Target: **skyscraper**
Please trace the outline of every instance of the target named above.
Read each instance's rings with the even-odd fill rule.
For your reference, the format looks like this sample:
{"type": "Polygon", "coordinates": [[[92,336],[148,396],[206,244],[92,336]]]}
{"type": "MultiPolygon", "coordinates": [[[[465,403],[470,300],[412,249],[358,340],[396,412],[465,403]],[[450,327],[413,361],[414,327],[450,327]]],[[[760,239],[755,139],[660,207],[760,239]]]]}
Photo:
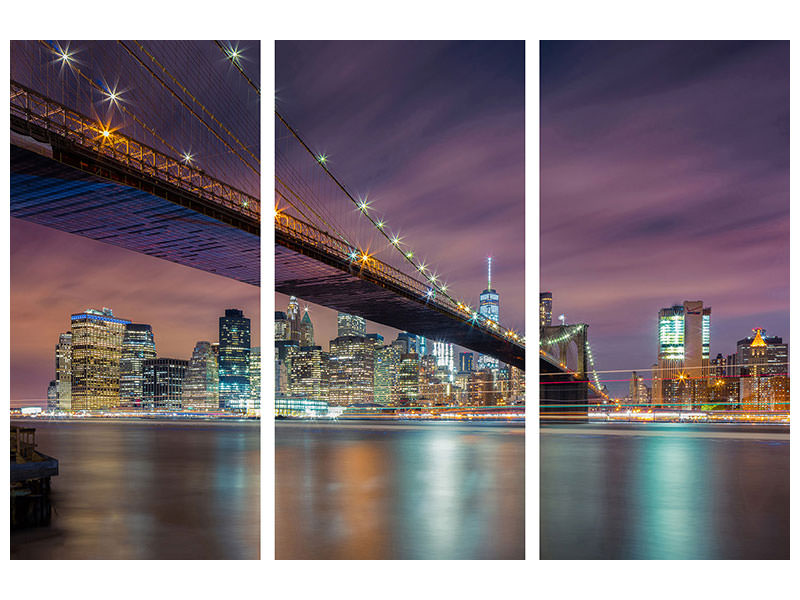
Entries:
{"type": "Polygon", "coordinates": [[[688,408],[694,405],[699,398],[698,389],[706,387],[709,370],[710,346],[710,307],[703,307],[703,301],[684,301],[683,304],[661,309],[659,313],[658,336],[658,368],[654,374],[653,401],[655,406],[676,405],[688,408]]]}
{"type": "Polygon", "coordinates": [[[125,330],[130,321],[113,317],[112,309],[104,308],[100,311],[92,309],[71,316],[72,351],[71,402],[72,410],[99,410],[119,407],[120,401],[120,361],[125,330]]]}
{"type": "Polygon", "coordinates": [[[763,328],[753,329],[755,335],[738,341],[736,355],[737,373],[740,377],[739,400],[741,407],[746,410],[772,410],[783,403],[783,398],[786,394],[788,383],[786,376],[788,372],[788,345],[782,342],[782,338],[766,336],[763,328]]]}
{"type": "Polygon", "coordinates": [[[314,328],[309,315],[307,306],[302,317],[300,324],[299,344],[301,347],[314,345],[314,328]]]}
{"type": "Polygon", "coordinates": [[[247,409],[248,413],[256,413],[260,410],[261,388],[261,360],[260,347],[250,348],[249,364],[250,384],[250,400],[247,409]]]}
{"type": "Polygon", "coordinates": [[[180,359],[168,358],[156,358],[143,361],[144,380],[143,387],[143,399],[142,404],[145,410],[178,410],[182,408],[183,383],[185,378],[188,361],[180,359]]]}
{"type": "Polygon", "coordinates": [[[227,309],[224,316],[219,318],[219,356],[218,360],[219,370],[220,402],[221,408],[232,411],[245,412],[250,400],[250,382],[249,363],[250,341],[250,319],[243,316],[243,311],[236,309],[227,309]]]}
{"type": "Polygon", "coordinates": [[[474,354],[471,352],[463,352],[459,354],[459,372],[468,372],[474,370],[474,354]]]}
{"type": "Polygon", "coordinates": [[[207,411],[219,411],[219,380],[217,358],[211,344],[207,341],[197,341],[188,364],[182,390],[182,405],[186,410],[207,411]]]}
{"type": "Polygon", "coordinates": [[[441,341],[433,341],[432,355],[436,358],[436,366],[444,368],[447,374],[447,380],[451,383],[455,381],[455,373],[454,348],[453,344],[441,341]]]}
{"type": "Polygon", "coordinates": [[[59,341],[55,347],[55,376],[56,388],[55,409],[61,411],[71,411],[71,388],[72,366],[72,332],[66,332],[59,335],[59,341]]]}
{"type": "Polygon", "coordinates": [[[296,346],[289,347],[287,362],[291,365],[287,372],[287,381],[288,395],[293,398],[323,401],[328,401],[328,389],[329,385],[327,364],[328,360],[328,353],[323,351],[320,346],[309,346],[300,348],[296,346]]]}
{"type": "Polygon", "coordinates": [[[552,292],[540,292],[540,302],[539,306],[540,310],[540,327],[551,326],[552,324],[552,292]]]}
{"type": "MultiPolygon", "coordinates": [[[[492,259],[488,256],[488,267],[487,288],[479,295],[479,314],[483,315],[486,319],[499,324],[499,294],[492,287],[491,275],[492,259]]],[[[499,360],[485,355],[479,355],[478,364],[478,369],[493,368],[499,368],[499,360]]]]}
{"type": "Polygon", "coordinates": [[[123,339],[120,363],[120,405],[127,408],[141,408],[143,397],[143,383],[144,379],[143,366],[145,360],[156,358],[156,351],[152,329],[150,325],[129,323],[126,327],[123,339]]]}
{"type": "Polygon", "coordinates": [[[279,311],[275,311],[275,341],[283,341],[290,340],[291,336],[289,320],[285,312],[279,311]]]}
{"type": "Polygon", "coordinates": [[[289,337],[285,339],[288,339],[299,343],[300,335],[300,325],[299,304],[296,297],[291,296],[287,310],[286,315],[288,321],[289,337]]]}
{"type": "Polygon", "coordinates": [[[329,387],[329,402],[333,405],[344,405],[374,402],[374,341],[364,336],[352,335],[338,337],[330,342],[330,352],[328,364],[330,372],[329,387]]]}
{"type": "Polygon", "coordinates": [[[364,318],[357,316],[339,312],[337,316],[337,324],[338,328],[337,337],[354,336],[366,337],[366,322],[364,318]]]}

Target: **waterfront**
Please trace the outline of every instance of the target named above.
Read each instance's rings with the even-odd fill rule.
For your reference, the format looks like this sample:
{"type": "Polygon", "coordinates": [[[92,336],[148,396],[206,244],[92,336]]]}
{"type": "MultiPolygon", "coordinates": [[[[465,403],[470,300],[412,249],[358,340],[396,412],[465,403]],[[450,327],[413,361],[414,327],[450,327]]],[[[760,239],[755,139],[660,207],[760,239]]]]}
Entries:
{"type": "Polygon", "coordinates": [[[275,431],[276,503],[275,528],[277,559],[521,559],[525,557],[524,472],[524,425],[498,423],[396,422],[327,423],[277,422],[275,431]]]}
{"type": "Polygon", "coordinates": [[[540,429],[540,550],[542,559],[789,559],[789,428],[785,426],[766,426],[690,424],[605,424],[546,425],[540,429]]]}
{"type": "Polygon", "coordinates": [[[256,422],[216,422],[108,420],[91,419],[58,421],[22,420],[11,423],[36,428],[37,450],[59,459],[59,475],[52,479],[53,518],[50,526],[11,532],[11,559],[258,559],[260,539],[260,424],[256,422]]]}

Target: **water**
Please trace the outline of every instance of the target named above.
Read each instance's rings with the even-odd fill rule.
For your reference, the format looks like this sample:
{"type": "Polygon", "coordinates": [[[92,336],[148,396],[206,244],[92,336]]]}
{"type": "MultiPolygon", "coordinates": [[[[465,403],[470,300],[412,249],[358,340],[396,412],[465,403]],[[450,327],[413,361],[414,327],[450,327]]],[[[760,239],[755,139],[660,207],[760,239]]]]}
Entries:
{"type": "Polygon", "coordinates": [[[314,424],[298,422],[276,422],[276,557],[282,559],[524,559],[524,428],[520,425],[494,424],[367,422],[332,424],[314,424]]]}
{"type": "Polygon", "coordinates": [[[260,532],[260,425],[256,422],[222,422],[78,420],[61,422],[19,421],[20,425],[35,427],[38,450],[59,460],[59,476],[52,478],[53,519],[50,526],[11,532],[11,559],[258,559],[260,532]]]}
{"type": "Polygon", "coordinates": [[[540,558],[561,559],[789,559],[789,454],[788,427],[764,426],[677,424],[607,424],[542,426],[540,440],[540,558]]]}

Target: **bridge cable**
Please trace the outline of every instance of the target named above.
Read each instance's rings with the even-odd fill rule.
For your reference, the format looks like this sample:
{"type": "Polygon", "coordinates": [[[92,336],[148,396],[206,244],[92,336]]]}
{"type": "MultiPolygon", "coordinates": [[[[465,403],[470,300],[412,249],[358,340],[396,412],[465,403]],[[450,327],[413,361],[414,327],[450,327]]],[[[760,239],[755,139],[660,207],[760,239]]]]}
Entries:
{"type": "MultiPolygon", "coordinates": [[[[124,106],[121,103],[118,107],[154,137],[175,153],[177,158],[183,154],[174,147],[152,128],[150,127],[124,106]]],[[[71,65],[70,68],[93,87],[105,95],[108,92],[100,86],[91,78],[81,71],[79,67],[71,65]]],[[[39,39],[39,42],[52,52],[55,50],[44,41],[39,39]]]]}
{"type": "Polygon", "coordinates": [[[199,115],[169,86],[122,41],[117,39],[117,42],[144,68],[168,91],[220,141],[244,163],[248,167],[256,174],[260,176],[260,172],[248,162],[225,140],[199,115]]]}
{"type": "Polygon", "coordinates": [[[230,51],[224,48],[220,41],[214,40],[217,46],[218,46],[225,56],[236,68],[256,92],[260,97],[261,91],[258,86],[255,85],[247,75],[238,63],[235,58],[230,51]]]}
{"type": "Polygon", "coordinates": [[[238,143],[241,148],[245,151],[260,165],[260,159],[235,135],[222,123],[179,81],[138,41],[134,40],[138,47],[169,77],[195,103],[221,128],[232,138],[238,143]]]}
{"type": "MultiPolygon", "coordinates": [[[[354,205],[360,209],[360,204],[345,187],[331,172],[303,140],[299,135],[286,121],[276,109],[275,114],[283,124],[306,150],[315,160],[325,172],[351,201],[354,205]]],[[[421,272],[419,268],[414,262],[406,253],[402,252],[383,229],[379,227],[372,217],[364,211],[361,211],[373,225],[389,242],[394,247],[398,250],[405,260],[415,267],[415,272],[421,272]]],[[[460,304],[437,285],[431,281],[432,286],[437,288],[442,294],[454,304],[460,304]]],[[[420,282],[427,286],[428,284],[424,282],[420,282]]]]}

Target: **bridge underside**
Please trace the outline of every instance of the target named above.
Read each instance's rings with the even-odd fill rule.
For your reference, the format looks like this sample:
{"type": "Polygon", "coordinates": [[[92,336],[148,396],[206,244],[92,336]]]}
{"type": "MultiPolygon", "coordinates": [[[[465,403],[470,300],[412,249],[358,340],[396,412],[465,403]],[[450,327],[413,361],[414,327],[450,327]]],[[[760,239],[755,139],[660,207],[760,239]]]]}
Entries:
{"type": "Polygon", "coordinates": [[[313,258],[280,244],[275,243],[275,265],[276,291],[339,311],[363,317],[368,320],[435,340],[444,340],[483,354],[492,356],[503,362],[521,369],[525,367],[524,349],[507,341],[490,335],[450,316],[446,313],[427,305],[415,298],[404,296],[373,282],[358,277],[358,268],[345,263],[337,264],[321,255],[313,258]]]}
{"type": "Polygon", "coordinates": [[[142,179],[134,187],[108,180],[134,182],[133,178],[124,174],[109,172],[105,166],[94,164],[87,157],[71,156],[48,145],[26,138],[31,150],[11,143],[11,216],[17,218],[93,239],[254,285],[260,285],[260,240],[257,223],[244,223],[219,210],[188,198],[185,194],[142,179]],[[103,172],[104,178],[85,171],[103,172]]]}
{"type": "Polygon", "coordinates": [[[560,367],[544,357],[540,356],[540,418],[542,422],[571,422],[588,420],[588,409],[589,405],[588,394],[588,380],[578,380],[572,374],[564,371],[560,367]]]}

